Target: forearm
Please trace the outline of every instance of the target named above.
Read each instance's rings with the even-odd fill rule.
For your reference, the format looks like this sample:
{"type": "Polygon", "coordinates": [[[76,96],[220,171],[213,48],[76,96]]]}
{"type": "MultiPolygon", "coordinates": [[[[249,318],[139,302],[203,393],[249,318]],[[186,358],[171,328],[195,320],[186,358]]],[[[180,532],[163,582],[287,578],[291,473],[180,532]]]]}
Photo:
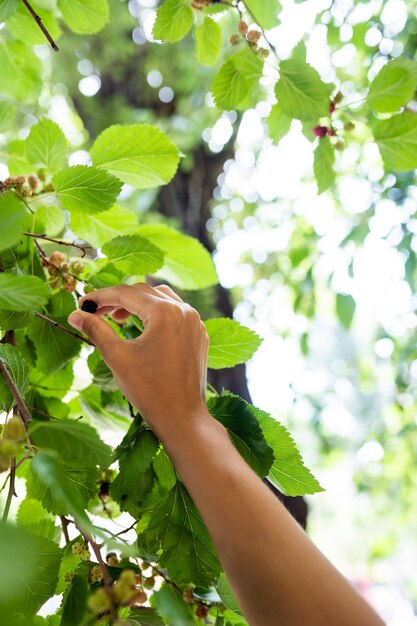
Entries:
{"type": "Polygon", "coordinates": [[[227,432],[218,421],[203,415],[201,420],[193,420],[193,427],[183,432],[168,432],[162,441],[206,524],[226,573],[244,613],[251,626],[342,626],[383,626],[382,621],[310,541],[284,508],[241,457],[230,441],[227,432]]]}

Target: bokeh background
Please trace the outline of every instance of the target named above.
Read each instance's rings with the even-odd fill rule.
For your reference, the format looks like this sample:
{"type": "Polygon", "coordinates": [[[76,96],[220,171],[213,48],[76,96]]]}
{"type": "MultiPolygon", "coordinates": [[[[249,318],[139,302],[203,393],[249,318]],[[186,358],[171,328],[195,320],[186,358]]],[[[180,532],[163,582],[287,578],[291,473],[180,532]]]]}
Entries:
{"type": "MultiPolygon", "coordinates": [[[[122,196],[144,221],[165,221],[200,239],[213,253],[222,286],[199,292],[181,294],[205,316],[231,315],[263,336],[264,342],[248,366],[210,373],[210,383],[220,390],[223,385],[266,410],[290,429],[306,461],[327,491],[308,498],[308,531],[313,540],[377,608],[389,626],[417,625],[417,456],[416,387],[417,383],[416,312],[417,187],[414,172],[385,175],[376,145],[361,134],[362,83],[374,76],[389,57],[414,56],[417,45],[417,10],[412,0],[334,0],[281,1],[280,26],[267,33],[282,60],[302,38],[307,44],[307,61],[319,71],[325,81],[337,84],[356,127],[337,159],[335,188],[319,196],[313,176],[313,138],[306,136],[297,120],[277,147],[269,137],[266,121],[274,99],[272,87],[276,69],[267,63],[257,106],[245,112],[218,113],[209,92],[215,70],[197,64],[192,36],[172,46],[155,43],[151,34],[158,0],[112,0],[110,23],[97,35],[84,38],[65,31],[58,56],[41,44],[34,51],[43,62],[44,82],[39,108],[62,125],[73,147],[70,165],[89,162],[83,145],[112,123],[155,122],[175,141],[185,155],[176,179],[161,190],[138,192],[125,185],[122,196]]],[[[35,120],[33,106],[25,106],[20,137],[24,139],[35,120]]],[[[225,23],[224,47],[236,28],[235,16],[225,23]]],[[[3,155],[0,134],[0,179],[8,175],[3,155]]],[[[78,385],[88,385],[80,366],[78,385]]]]}

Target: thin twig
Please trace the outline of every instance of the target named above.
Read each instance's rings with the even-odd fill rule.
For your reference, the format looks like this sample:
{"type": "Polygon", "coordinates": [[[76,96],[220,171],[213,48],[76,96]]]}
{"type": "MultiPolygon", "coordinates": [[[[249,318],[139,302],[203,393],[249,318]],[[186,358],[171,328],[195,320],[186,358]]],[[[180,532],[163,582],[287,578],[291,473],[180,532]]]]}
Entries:
{"type": "Polygon", "coordinates": [[[108,588],[113,585],[113,580],[110,574],[107,566],[102,557],[100,550],[100,546],[97,544],[89,533],[79,527],[74,520],[74,524],[78,530],[85,540],[85,541],[89,543],[96,557],[103,575],[104,586],[108,588]]]}
{"type": "Polygon", "coordinates": [[[43,24],[41,18],[34,10],[28,1],[29,0],[21,0],[26,7],[45,36],[54,51],[60,51],[57,45],[52,37],[49,32],[43,24]]]}
{"type": "Polygon", "coordinates": [[[11,502],[13,496],[17,496],[15,489],[16,464],[16,459],[13,457],[11,464],[9,483],[9,488],[5,508],[3,514],[2,521],[4,524],[7,520],[10,509],[11,502]]]}
{"type": "Polygon", "coordinates": [[[12,394],[17,406],[19,413],[23,420],[25,428],[27,427],[32,418],[26,405],[18,389],[9,372],[6,362],[0,358],[0,372],[4,378],[5,382],[9,389],[12,394]]]}
{"type": "Polygon", "coordinates": [[[70,540],[68,532],[68,526],[70,522],[64,517],[66,516],[61,515],[60,518],[64,536],[67,545],[68,544],[70,543],[70,540]]]}
{"type": "Polygon", "coordinates": [[[82,258],[84,258],[88,249],[93,249],[93,247],[87,244],[78,244],[74,242],[70,242],[49,237],[45,234],[39,234],[27,232],[22,233],[28,237],[32,237],[36,239],[40,239],[54,243],[59,245],[73,247],[78,249],[82,251],[82,258]]]}
{"type": "Polygon", "coordinates": [[[64,332],[74,337],[79,340],[84,342],[94,347],[96,345],[87,338],[75,332],[68,329],[57,322],[51,319],[36,311],[35,310],[34,315],[46,322],[50,324],[64,332]]]}

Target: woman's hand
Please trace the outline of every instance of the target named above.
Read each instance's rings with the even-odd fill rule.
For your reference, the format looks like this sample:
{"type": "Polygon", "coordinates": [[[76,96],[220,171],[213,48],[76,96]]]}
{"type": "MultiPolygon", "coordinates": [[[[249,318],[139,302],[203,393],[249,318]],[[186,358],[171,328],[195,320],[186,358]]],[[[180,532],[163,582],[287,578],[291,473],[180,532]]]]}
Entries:
{"type": "Polygon", "coordinates": [[[111,370],[121,391],[138,410],[158,437],[163,441],[173,431],[177,432],[184,426],[189,429],[192,420],[201,420],[203,414],[209,417],[205,398],[209,339],[204,326],[197,311],[187,304],[168,286],[151,287],[143,282],[132,286],[123,285],[95,290],[80,300],[80,307],[86,299],[97,303],[97,312],[93,314],[77,310],[69,316],[68,321],[72,326],[83,332],[93,341],[111,370]],[[144,332],[134,340],[121,339],[101,316],[105,313],[111,313],[116,322],[124,322],[131,314],[139,316],[144,326],[144,332]]]}

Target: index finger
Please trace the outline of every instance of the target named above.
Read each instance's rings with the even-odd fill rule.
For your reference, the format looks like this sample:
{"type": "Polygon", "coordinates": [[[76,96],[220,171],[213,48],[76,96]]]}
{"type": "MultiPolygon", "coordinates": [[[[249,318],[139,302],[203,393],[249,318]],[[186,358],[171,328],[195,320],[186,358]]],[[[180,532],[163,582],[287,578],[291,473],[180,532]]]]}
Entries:
{"type": "Polygon", "coordinates": [[[80,308],[86,300],[91,300],[97,304],[98,309],[106,308],[107,311],[118,308],[122,308],[131,313],[139,316],[145,325],[150,317],[152,308],[155,306],[157,300],[166,299],[161,292],[157,291],[145,283],[139,283],[134,285],[120,285],[98,289],[80,298],[79,302],[80,308]]]}

